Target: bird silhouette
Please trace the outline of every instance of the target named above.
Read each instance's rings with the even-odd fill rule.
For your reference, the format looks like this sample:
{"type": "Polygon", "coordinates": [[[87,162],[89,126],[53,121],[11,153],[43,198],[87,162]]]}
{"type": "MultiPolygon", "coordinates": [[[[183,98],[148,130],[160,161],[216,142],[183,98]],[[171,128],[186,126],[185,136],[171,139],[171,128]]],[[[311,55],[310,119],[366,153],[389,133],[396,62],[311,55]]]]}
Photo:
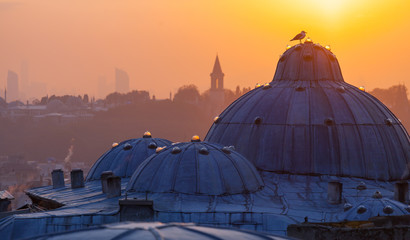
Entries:
{"type": "Polygon", "coordinates": [[[303,31],[300,31],[302,32],[298,34],[292,39],[289,41],[298,40],[300,41],[301,44],[301,40],[304,38],[305,38],[307,32],[303,31]]]}

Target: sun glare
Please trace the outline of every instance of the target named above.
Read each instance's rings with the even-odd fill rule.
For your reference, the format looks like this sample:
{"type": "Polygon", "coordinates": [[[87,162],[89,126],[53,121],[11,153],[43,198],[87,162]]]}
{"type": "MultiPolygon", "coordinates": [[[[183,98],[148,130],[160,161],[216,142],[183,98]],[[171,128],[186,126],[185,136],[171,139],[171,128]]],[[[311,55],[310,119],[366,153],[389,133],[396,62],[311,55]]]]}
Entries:
{"type": "Polygon", "coordinates": [[[318,8],[323,10],[325,14],[326,13],[329,14],[334,14],[341,11],[349,2],[350,1],[344,0],[312,0],[312,3],[318,7],[318,8]]]}

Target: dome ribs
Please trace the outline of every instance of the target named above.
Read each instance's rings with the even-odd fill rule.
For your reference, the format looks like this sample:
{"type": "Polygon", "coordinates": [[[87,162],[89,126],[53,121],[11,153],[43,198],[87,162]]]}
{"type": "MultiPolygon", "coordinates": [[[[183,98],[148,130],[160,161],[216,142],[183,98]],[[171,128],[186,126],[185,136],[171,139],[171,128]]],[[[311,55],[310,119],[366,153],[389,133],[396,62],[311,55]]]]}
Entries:
{"type": "MultiPolygon", "coordinates": [[[[396,158],[400,156],[394,153],[390,150],[398,150],[398,147],[393,144],[395,138],[390,135],[391,131],[386,131],[386,127],[383,120],[385,119],[385,112],[378,107],[374,102],[368,101],[368,94],[361,91],[355,88],[351,88],[352,92],[356,93],[353,96],[360,105],[362,110],[367,112],[368,116],[372,119],[372,123],[378,127],[378,131],[380,138],[380,143],[383,143],[377,148],[367,148],[366,141],[363,141],[369,137],[363,134],[361,138],[365,147],[362,148],[363,154],[365,157],[365,162],[375,161],[366,157],[371,153],[369,152],[379,152],[378,156],[385,156],[379,161],[384,164],[389,174],[385,174],[388,176],[398,176],[402,175],[399,173],[404,166],[399,166],[396,162],[396,158]],[[381,151],[382,148],[385,151],[381,151]],[[364,95],[365,97],[361,96],[364,95]],[[393,170],[396,169],[396,171],[393,170]]],[[[362,129],[366,127],[366,125],[358,125],[358,129],[362,129]]]]}
{"type": "MultiPolygon", "coordinates": [[[[289,170],[293,170],[292,167],[300,166],[298,164],[298,163],[293,164],[292,160],[294,156],[293,155],[297,152],[295,152],[293,141],[293,126],[291,126],[287,125],[288,121],[289,120],[291,111],[289,110],[293,107],[293,103],[294,99],[293,96],[295,95],[296,91],[292,91],[289,95],[290,95],[289,102],[286,109],[286,113],[284,114],[285,118],[283,123],[286,124],[284,128],[285,132],[284,132],[282,140],[284,144],[284,146],[282,150],[282,155],[283,157],[281,163],[282,166],[281,170],[284,171],[288,172],[289,170]],[[288,144],[286,144],[288,140],[289,141],[288,144]],[[291,149],[288,148],[291,147],[291,149]]],[[[305,166],[302,166],[302,169],[306,169],[305,166]]]]}
{"type": "MultiPolygon", "coordinates": [[[[328,156],[318,156],[318,161],[314,161],[321,167],[328,165],[329,169],[328,170],[330,174],[337,174],[340,170],[340,149],[332,146],[339,146],[338,134],[338,130],[337,126],[339,118],[335,114],[334,107],[337,107],[337,105],[335,106],[333,98],[339,95],[336,91],[329,92],[330,88],[318,87],[317,89],[318,93],[314,95],[322,95],[320,110],[321,108],[323,112],[319,114],[316,112],[310,114],[317,115],[323,118],[323,123],[326,128],[327,132],[327,142],[325,137],[322,138],[326,143],[324,144],[329,144],[327,151],[322,153],[326,155],[328,156]],[[332,123],[326,125],[326,120],[332,123]]],[[[315,153],[321,149],[326,149],[320,145],[318,149],[317,147],[313,152],[315,153]]],[[[321,124],[313,127],[322,128],[321,124]]],[[[316,104],[311,105],[316,106],[316,104]]],[[[323,82],[320,82],[319,85],[323,82]]],[[[310,117],[313,118],[313,115],[310,117]]],[[[312,109],[318,109],[314,108],[312,109]]],[[[316,159],[316,157],[313,158],[316,159]]]]}
{"type": "Polygon", "coordinates": [[[175,191],[176,187],[175,188],[176,184],[177,178],[180,168],[179,167],[181,164],[181,162],[184,158],[184,154],[187,149],[188,148],[184,149],[178,154],[181,154],[179,158],[177,160],[177,165],[176,163],[173,169],[174,174],[171,180],[171,185],[170,189],[173,193],[175,191]]]}
{"type": "MultiPolygon", "coordinates": [[[[208,169],[216,170],[215,177],[207,176],[207,181],[203,181],[202,185],[203,184],[205,184],[209,187],[205,188],[210,190],[215,189],[219,189],[219,191],[216,191],[212,193],[224,192],[222,193],[227,193],[228,191],[226,187],[226,182],[223,175],[223,169],[221,169],[221,167],[218,162],[217,156],[212,154],[210,157],[213,160],[211,161],[206,161],[206,158],[205,161],[207,163],[213,163],[211,164],[217,166],[215,167],[211,167],[208,169]],[[224,181],[214,181],[217,179],[221,179],[224,181]],[[211,182],[213,186],[209,186],[211,182]],[[219,184],[219,188],[218,186],[219,184]]],[[[219,149],[213,148],[213,150],[217,150],[219,149]]],[[[206,192],[208,191],[203,191],[206,192]]]]}

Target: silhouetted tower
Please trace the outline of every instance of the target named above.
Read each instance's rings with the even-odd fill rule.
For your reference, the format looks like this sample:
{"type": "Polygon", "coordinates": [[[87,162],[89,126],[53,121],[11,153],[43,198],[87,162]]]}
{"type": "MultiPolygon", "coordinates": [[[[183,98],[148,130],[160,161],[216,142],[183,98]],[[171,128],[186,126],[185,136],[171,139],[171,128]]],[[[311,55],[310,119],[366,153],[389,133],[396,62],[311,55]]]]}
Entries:
{"type": "Polygon", "coordinates": [[[121,93],[128,93],[129,91],[129,78],[128,73],[123,70],[116,68],[115,71],[115,87],[116,92],[121,93]]]}
{"type": "Polygon", "coordinates": [[[9,101],[15,101],[19,99],[19,90],[18,75],[14,72],[10,70],[8,71],[7,82],[7,88],[9,97],[9,101]]]}
{"type": "Polygon", "coordinates": [[[211,116],[216,116],[224,109],[225,105],[224,106],[225,101],[224,82],[224,74],[222,71],[218,56],[217,54],[214,65],[212,73],[210,74],[211,78],[211,87],[209,92],[210,108],[208,111],[211,116]]]}
{"type": "Polygon", "coordinates": [[[222,90],[223,90],[224,86],[223,85],[224,74],[222,71],[219,60],[218,56],[217,54],[215,61],[212,73],[210,74],[211,78],[211,90],[217,90],[215,89],[222,90]]]}

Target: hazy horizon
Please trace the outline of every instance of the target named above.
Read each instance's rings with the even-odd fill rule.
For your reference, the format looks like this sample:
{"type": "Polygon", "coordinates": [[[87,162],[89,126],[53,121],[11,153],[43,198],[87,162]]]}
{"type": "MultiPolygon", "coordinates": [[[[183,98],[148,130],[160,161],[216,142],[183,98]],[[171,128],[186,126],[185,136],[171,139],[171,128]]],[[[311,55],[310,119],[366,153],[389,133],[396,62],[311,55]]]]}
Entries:
{"type": "Polygon", "coordinates": [[[384,88],[399,84],[410,86],[409,55],[410,49],[404,41],[410,34],[410,16],[406,15],[410,8],[410,3],[402,0],[384,1],[325,1],[317,0],[309,1],[295,0],[278,2],[265,0],[249,1],[183,0],[175,1],[155,0],[151,1],[71,0],[40,0],[36,1],[22,0],[0,1],[0,31],[2,35],[0,47],[0,90],[6,85],[7,70],[17,72],[21,85],[22,63],[26,62],[29,82],[46,82],[49,94],[83,94],[98,95],[98,80],[104,77],[108,86],[114,86],[115,68],[123,69],[129,74],[131,90],[147,90],[158,98],[167,98],[171,90],[174,94],[181,85],[196,84],[201,92],[210,87],[210,74],[217,53],[225,76],[225,88],[234,89],[238,85],[245,87],[272,81],[279,56],[286,50],[286,45],[297,44],[288,40],[304,29],[313,41],[325,45],[330,45],[339,60],[345,81],[356,86],[365,86],[369,91],[377,87],[384,88]]]}

